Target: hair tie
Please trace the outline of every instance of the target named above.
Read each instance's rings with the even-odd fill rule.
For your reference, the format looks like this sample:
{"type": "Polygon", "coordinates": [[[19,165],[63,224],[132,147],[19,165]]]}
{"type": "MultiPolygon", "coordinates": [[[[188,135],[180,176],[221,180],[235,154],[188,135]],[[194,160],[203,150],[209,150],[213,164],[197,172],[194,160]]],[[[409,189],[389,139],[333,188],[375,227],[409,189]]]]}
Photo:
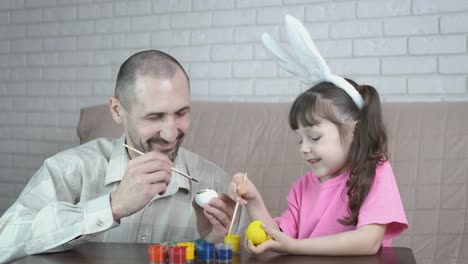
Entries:
{"type": "Polygon", "coordinates": [[[332,73],[326,62],[317,49],[309,33],[304,26],[299,20],[288,14],[285,17],[285,26],[289,43],[293,51],[294,57],[292,57],[284,50],[277,43],[269,34],[264,32],[260,37],[264,46],[273,56],[278,65],[295,76],[307,85],[312,87],[321,82],[330,82],[342,89],[350,96],[359,109],[362,109],[364,102],[363,98],[353,86],[343,78],[332,73]]]}

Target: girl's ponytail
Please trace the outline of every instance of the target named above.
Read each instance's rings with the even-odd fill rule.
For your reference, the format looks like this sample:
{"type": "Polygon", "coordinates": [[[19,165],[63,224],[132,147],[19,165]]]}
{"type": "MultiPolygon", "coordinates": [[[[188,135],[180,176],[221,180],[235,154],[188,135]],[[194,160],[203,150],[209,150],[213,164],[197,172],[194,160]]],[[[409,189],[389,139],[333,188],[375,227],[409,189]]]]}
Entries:
{"type": "Polygon", "coordinates": [[[350,165],[350,179],[347,181],[350,216],[338,220],[341,224],[348,225],[357,225],[359,215],[359,211],[368,194],[375,177],[376,168],[388,159],[387,148],[387,137],[382,117],[380,99],[377,91],[374,87],[366,85],[357,85],[354,81],[347,79],[359,92],[362,96],[365,102],[364,107],[359,111],[358,120],[355,128],[353,140],[350,147],[349,163],[350,165]]]}

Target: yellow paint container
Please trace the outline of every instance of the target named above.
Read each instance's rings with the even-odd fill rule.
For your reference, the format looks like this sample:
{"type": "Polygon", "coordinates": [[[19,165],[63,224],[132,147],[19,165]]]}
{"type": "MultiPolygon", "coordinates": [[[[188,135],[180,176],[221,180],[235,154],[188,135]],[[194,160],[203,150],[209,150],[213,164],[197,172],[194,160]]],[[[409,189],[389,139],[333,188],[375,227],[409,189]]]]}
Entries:
{"type": "Polygon", "coordinates": [[[193,242],[180,242],[176,244],[178,245],[176,246],[181,246],[186,247],[186,260],[189,261],[194,261],[195,250],[195,246],[193,242]]]}
{"type": "Polygon", "coordinates": [[[241,251],[241,236],[237,234],[227,234],[224,239],[224,243],[229,244],[232,246],[232,250],[234,254],[239,254],[241,251]]]}

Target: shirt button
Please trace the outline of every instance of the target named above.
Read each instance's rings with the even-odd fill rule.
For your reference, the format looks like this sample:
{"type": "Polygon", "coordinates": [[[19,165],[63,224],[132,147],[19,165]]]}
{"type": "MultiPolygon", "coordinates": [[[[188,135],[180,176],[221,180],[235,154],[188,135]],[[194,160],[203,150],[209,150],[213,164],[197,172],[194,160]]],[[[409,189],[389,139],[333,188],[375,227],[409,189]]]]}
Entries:
{"type": "Polygon", "coordinates": [[[142,235],[141,238],[142,240],[146,240],[147,236],[146,235],[142,235]]]}
{"type": "Polygon", "coordinates": [[[97,220],[96,225],[100,227],[104,226],[103,225],[103,222],[101,220],[97,220]]]}

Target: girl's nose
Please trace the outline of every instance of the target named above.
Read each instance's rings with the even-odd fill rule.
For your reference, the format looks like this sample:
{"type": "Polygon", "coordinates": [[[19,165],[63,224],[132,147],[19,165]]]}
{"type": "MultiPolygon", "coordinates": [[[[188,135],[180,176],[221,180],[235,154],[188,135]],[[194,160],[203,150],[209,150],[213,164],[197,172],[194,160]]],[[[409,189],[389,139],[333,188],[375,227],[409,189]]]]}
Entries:
{"type": "Polygon", "coordinates": [[[310,146],[304,141],[303,141],[300,146],[299,152],[300,151],[302,153],[309,153],[311,150],[310,146]]]}

